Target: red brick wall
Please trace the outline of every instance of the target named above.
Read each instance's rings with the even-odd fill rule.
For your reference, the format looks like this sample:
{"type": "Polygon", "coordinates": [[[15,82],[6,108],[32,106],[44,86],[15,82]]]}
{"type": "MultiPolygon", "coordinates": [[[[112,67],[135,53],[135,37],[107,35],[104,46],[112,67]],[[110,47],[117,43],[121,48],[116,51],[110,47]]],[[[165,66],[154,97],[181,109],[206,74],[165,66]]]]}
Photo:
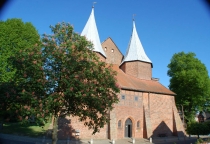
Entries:
{"type": "Polygon", "coordinates": [[[117,47],[111,39],[112,38],[110,38],[106,39],[102,44],[102,47],[104,51],[106,54],[106,63],[115,64],[116,64],[120,65],[122,60],[123,56],[117,47]]]}
{"type": "Polygon", "coordinates": [[[99,60],[105,62],[106,60],[106,58],[101,54],[97,52],[96,53],[96,54],[99,58],[99,60]]]}
{"type": "Polygon", "coordinates": [[[173,113],[174,97],[172,96],[158,94],[154,94],[150,93],[149,97],[150,101],[150,113],[151,121],[153,132],[153,136],[157,136],[162,133],[162,134],[166,134],[168,136],[172,136],[173,134],[173,113]]]}
{"type": "Polygon", "coordinates": [[[110,113],[110,125],[109,129],[107,125],[99,131],[101,132],[92,136],[92,130],[88,130],[88,128],[84,126],[84,122],[79,121],[78,117],[67,117],[64,119],[59,121],[59,138],[64,139],[69,136],[74,137],[75,135],[74,130],[79,130],[80,134],[79,138],[84,139],[91,139],[89,138],[98,139],[120,139],[124,138],[125,130],[125,122],[129,117],[132,121],[132,137],[139,138],[144,138],[152,136],[155,137],[160,135],[158,134],[166,134],[167,136],[171,136],[177,132],[184,132],[182,124],[175,105],[174,96],[158,94],[143,92],[137,92],[125,90],[121,90],[121,93],[117,96],[119,96],[119,103],[114,105],[114,109],[110,113]],[[118,121],[121,120],[121,127],[118,127],[118,121]],[[140,121],[140,126],[141,127],[137,128],[137,122],[140,121]],[[124,95],[126,99],[122,99],[122,95],[124,95]],[[70,124],[67,120],[71,119],[70,124]],[[137,97],[138,101],[135,100],[135,97],[137,97]]]}
{"type": "Polygon", "coordinates": [[[115,139],[119,139],[124,138],[125,130],[125,123],[128,118],[130,118],[132,121],[132,137],[138,138],[142,138],[143,136],[143,110],[142,97],[142,93],[140,92],[135,92],[131,91],[121,90],[121,92],[119,96],[120,101],[117,105],[116,103],[114,110],[116,118],[116,122],[117,128],[116,126],[117,135],[116,133],[117,138],[115,139]],[[118,121],[121,120],[121,127],[118,127],[118,121]],[[137,121],[140,121],[140,126],[138,129],[137,126],[137,121]],[[138,101],[135,101],[135,97],[138,97],[138,101]],[[122,99],[122,95],[126,96],[125,97],[125,99],[122,99]]]}
{"type": "Polygon", "coordinates": [[[125,73],[141,79],[151,80],[152,76],[152,68],[150,63],[147,63],[139,61],[134,61],[130,62],[124,62],[121,67],[121,68],[125,73]]]}
{"type": "MultiPolygon", "coordinates": [[[[152,136],[159,136],[159,134],[166,134],[167,136],[171,136],[176,132],[174,128],[174,122],[180,125],[181,120],[178,118],[175,120],[173,115],[175,113],[177,117],[177,112],[173,113],[173,109],[176,108],[174,100],[174,96],[157,94],[144,92],[137,92],[125,90],[121,90],[121,92],[119,95],[120,103],[116,104],[114,110],[110,113],[113,113],[115,121],[116,129],[115,127],[114,131],[111,126],[111,131],[113,130],[113,136],[115,131],[117,137],[112,137],[112,139],[119,139],[124,138],[125,128],[125,122],[129,117],[132,121],[132,136],[136,138],[143,138],[145,135],[149,137],[152,136]],[[140,128],[137,128],[137,121],[140,121],[140,128]],[[118,121],[121,120],[121,127],[118,127],[118,121]],[[122,99],[122,95],[124,95],[126,99],[122,99]],[[138,97],[138,101],[135,101],[135,97],[138,97]]],[[[184,131],[180,126],[178,131],[184,131]]]]}
{"type": "Polygon", "coordinates": [[[68,137],[73,138],[89,139],[93,138],[94,139],[107,139],[107,125],[104,126],[104,128],[100,129],[100,132],[95,134],[96,135],[92,135],[93,130],[89,130],[87,126],[84,126],[84,122],[80,122],[78,117],[66,117],[64,118],[60,118],[58,126],[58,138],[61,139],[67,139],[68,137]],[[80,132],[80,136],[75,136],[75,130],[79,130],[80,132]]]}

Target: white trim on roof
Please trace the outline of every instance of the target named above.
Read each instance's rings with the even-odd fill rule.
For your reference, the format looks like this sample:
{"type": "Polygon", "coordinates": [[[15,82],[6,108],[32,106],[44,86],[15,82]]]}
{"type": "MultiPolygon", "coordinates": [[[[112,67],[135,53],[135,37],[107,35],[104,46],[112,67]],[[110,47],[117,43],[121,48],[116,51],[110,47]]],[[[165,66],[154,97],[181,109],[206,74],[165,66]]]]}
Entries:
{"type": "Polygon", "coordinates": [[[94,13],[94,8],[93,6],[92,11],[88,20],[81,34],[81,36],[85,36],[87,39],[88,40],[92,42],[93,44],[94,49],[92,50],[100,53],[105,57],[106,57],[106,55],[101,45],[99,36],[95,20],[94,13]]]}

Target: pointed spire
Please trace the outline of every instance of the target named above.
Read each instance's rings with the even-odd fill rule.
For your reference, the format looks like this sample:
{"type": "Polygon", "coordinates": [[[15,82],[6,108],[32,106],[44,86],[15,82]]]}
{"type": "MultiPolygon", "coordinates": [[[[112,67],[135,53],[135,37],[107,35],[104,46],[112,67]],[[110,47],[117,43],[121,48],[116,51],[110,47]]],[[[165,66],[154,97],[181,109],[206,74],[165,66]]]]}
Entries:
{"type": "Polygon", "coordinates": [[[147,56],[142,45],[137,33],[135,25],[134,16],[133,17],[133,29],[131,37],[130,42],[127,49],[126,55],[124,59],[121,64],[122,64],[127,61],[135,61],[137,60],[146,62],[151,63],[152,63],[150,59],[147,56]]]}
{"type": "Polygon", "coordinates": [[[87,40],[91,41],[93,43],[93,47],[94,47],[93,51],[99,52],[101,54],[105,57],[106,57],[105,53],[101,45],[100,40],[98,33],[98,32],[95,20],[94,13],[94,4],[93,2],[92,11],[88,20],[81,34],[81,36],[86,36],[87,40]]]}

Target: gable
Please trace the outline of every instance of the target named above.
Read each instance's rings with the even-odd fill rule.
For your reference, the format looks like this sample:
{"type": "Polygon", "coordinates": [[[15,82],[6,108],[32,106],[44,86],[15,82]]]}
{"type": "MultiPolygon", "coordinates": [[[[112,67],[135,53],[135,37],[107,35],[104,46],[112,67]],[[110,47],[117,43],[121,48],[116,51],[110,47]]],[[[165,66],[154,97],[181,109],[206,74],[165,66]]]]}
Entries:
{"type": "Polygon", "coordinates": [[[111,38],[110,37],[108,38],[102,43],[102,47],[106,55],[106,63],[113,64],[115,64],[120,65],[124,56],[123,55],[118,48],[111,38]]]}

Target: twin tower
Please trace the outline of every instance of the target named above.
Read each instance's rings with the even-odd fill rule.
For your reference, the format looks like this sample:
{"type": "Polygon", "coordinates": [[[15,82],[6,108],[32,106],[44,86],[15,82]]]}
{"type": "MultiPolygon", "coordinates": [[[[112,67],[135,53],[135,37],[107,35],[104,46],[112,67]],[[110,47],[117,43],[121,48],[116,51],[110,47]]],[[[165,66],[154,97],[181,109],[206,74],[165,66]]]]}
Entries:
{"type": "Polygon", "coordinates": [[[118,66],[127,74],[137,77],[137,78],[151,80],[152,76],[152,63],[151,61],[146,54],[139,38],[135,25],[135,21],[133,19],[133,27],[132,34],[127,51],[125,58],[122,54],[118,48],[116,50],[112,47],[117,47],[112,40],[109,38],[104,42],[101,44],[95,20],[94,13],[94,7],[93,7],[89,18],[81,34],[81,35],[86,37],[87,39],[88,40],[92,42],[94,47],[93,51],[95,51],[102,61],[106,61],[104,62],[109,63],[120,65],[118,66]],[[110,46],[110,42],[108,41],[112,41],[112,43],[116,46],[110,46]]]}

